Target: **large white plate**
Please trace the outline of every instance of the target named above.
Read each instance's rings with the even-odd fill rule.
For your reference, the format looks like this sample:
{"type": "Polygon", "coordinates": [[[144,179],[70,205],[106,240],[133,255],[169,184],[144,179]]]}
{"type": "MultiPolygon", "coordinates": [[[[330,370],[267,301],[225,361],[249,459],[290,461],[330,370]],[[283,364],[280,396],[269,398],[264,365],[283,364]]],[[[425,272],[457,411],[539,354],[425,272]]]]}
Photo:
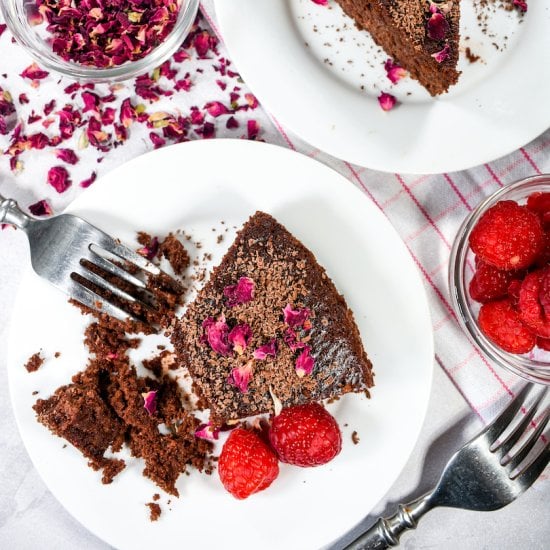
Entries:
{"type": "Polygon", "coordinates": [[[345,434],[343,451],[331,464],[308,470],[282,465],[280,476],[267,491],[238,502],[223,490],[216,474],[181,476],[178,483],[181,499],[162,497],[163,514],[157,523],[149,523],[144,505],[159,488],[141,475],[143,464],[134,458],[110,486],[100,485],[100,475],[89,469],[80,453],[37,423],[31,408],[37,397],[46,397],[84,366],[86,354],[82,342],[83,317],[58,292],[29,271],[22,281],[15,309],[9,346],[9,380],[14,409],[24,443],[40,475],[65,508],[91,531],[115,547],[133,550],[159,548],[315,549],[329,543],[357,523],[387,491],[403,467],[415,443],[426,411],[432,375],[433,356],[431,324],[422,282],[405,247],[382,213],[345,178],[314,160],[282,148],[243,141],[203,141],[174,146],[142,156],[111,172],[76,201],[70,209],[125,241],[132,242],[137,229],[161,235],[180,227],[204,243],[199,252],[214,251],[213,262],[217,262],[232,240],[232,233],[216,248],[214,227],[240,226],[257,208],[272,213],[312,250],[343,293],[355,315],[376,372],[376,384],[371,401],[360,395],[348,396],[331,406],[345,434]],[[22,367],[28,357],[41,348],[48,361],[39,371],[30,374],[22,367]],[[356,429],[362,441],[353,446],[351,432],[356,429]],[[59,359],[51,358],[56,351],[62,352],[59,359]]]}
{"type": "Polygon", "coordinates": [[[446,94],[434,99],[416,82],[407,78],[393,87],[382,69],[387,55],[378,49],[367,32],[357,30],[334,1],[330,0],[330,8],[316,5],[310,0],[214,0],[222,36],[239,71],[257,96],[280,123],[314,146],[341,159],[382,171],[416,173],[437,173],[466,169],[498,158],[526,144],[550,126],[550,11],[547,1],[532,1],[521,23],[516,12],[497,11],[488,18],[485,35],[478,24],[473,0],[462,0],[460,82],[446,94]],[[376,100],[381,90],[394,94],[402,104],[390,112],[382,112],[376,100]],[[465,59],[464,51],[467,46],[483,60],[472,65],[465,59]]]}

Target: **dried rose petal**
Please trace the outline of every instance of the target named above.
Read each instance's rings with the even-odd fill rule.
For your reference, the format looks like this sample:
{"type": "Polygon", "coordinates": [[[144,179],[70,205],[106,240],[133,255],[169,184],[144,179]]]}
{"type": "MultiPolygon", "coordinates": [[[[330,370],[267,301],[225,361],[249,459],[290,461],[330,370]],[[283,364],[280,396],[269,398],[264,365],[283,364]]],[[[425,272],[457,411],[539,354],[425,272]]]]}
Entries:
{"type": "Polygon", "coordinates": [[[253,369],[253,360],[249,360],[246,364],[232,369],[232,370],[228,379],[228,383],[236,387],[243,393],[248,393],[248,385],[252,379],[253,369]]]}
{"type": "Polygon", "coordinates": [[[517,7],[520,11],[525,12],[528,10],[527,0],[513,0],[513,5],[517,7]]]}
{"type": "Polygon", "coordinates": [[[427,24],[427,31],[428,37],[434,40],[444,40],[446,37],[449,30],[449,24],[443,14],[439,12],[435,12],[429,17],[427,24]]]}
{"type": "Polygon", "coordinates": [[[397,102],[396,98],[392,95],[388,93],[382,92],[378,97],[378,101],[380,105],[381,108],[385,111],[389,111],[394,108],[397,102]]]}
{"type": "Polygon", "coordinates": [[[0,135],[6,135],[14,129],[17,122],[16,111],[11,94],[0,87],[0,135]]]}
{"type": "Polygon", "coordinates": [[[55,153],[56,157],[65,162],[69,164],[74,165],[78,163],[78,157],[75,152],[71,149],[65,148],[57,149],[56,148],[55,153]]]}
{"type": "Polygon", "coordinates": [[[313,3],[323,6],[328,6],[328,0],[312,0],[313,3]]]}
{"type": "Polygon", "coordinates": [[[294,328],[302,328],[306,320],[308,320],[311,314],[310,310],[307,308],[298,309],[294,310],[290,304],[287,304],[283,310],[284,321],[289,327],[294,328]]]}
{"type": "Polygon", "coordinates": [[[20,75],[24,78],[28,78],[32,80],[40,80],[46,78],[50,73],[42,69],[35,63],[33,63],[23,71],[20,75]]]}
{"type": "Polygon", "coordinates": [[[255,284],[253,280],[248,277],[241,277],[236,285],[230,285],[225,287],[223,293],[227,300],[227,306],[230,308],[250,302],[254,297],[255,284]]]}
{"type": "Polygon", "coordinates": [[[252,336],[252,332],[250,326],[247,324],[239,324],[234,327],[230,332],[228,336],[228,340],[230,344],[232,344],[234,350],[238,355],[242,355],[247,346],[252,336]]]}
{"type": "Polygon", "coordinates": [[[220,102],[218,101],[213,101],[206,104],[204,108],[212,117],[216,118],[222,115],[229,114],[231,111],[220,102]]]}
{"type": "Polygon", "coordinates": [[[47,180],[50,185],[59,193],[64,193],[70,186],[72,184],[67,171],[64,167],[58,166],[56,167],[52,167],[48,172],[47,180]]]}
{"type": "Polygon", "coordinates": [[[143,405],[147,412],[150,416],[156,413],[157,407],[157,390],[153,390],[142,394],[144,401],[144,405],[143,405]]]}
{"type": "Polygon", "coordinates": [[[401,79],[407,76],[407,71],[399,65],[394,63],[392,59],[387,59],[384,65],[384,67],[388,78],[394,85],[401,79]]]}
{"type": "Polygon", "coordinates": [[[276,357],[277,353],[277,341],[274,337],[272,340],[256,349],[253,353],[254,358],[258,360],[265,360],[269,356],[276,357]]]}
{"type": "Polygon", "coordinates": [[[260,129],[259,123],[255,120],[248,120],[247,125],[248,140],[254,140],[258,137],[260,129]]]}
{"type": "Polygon", "coordinates": [[[88,188],[89,186],[93,184],[97,177],[97,176],[96,172],[92,172],[92,173],[89,178],[86,179],[80,182],[80,187],[84,188],[88,188]]]}
{"type": "Polygon", "coordinates": [[[444,48],[441,50],[431,55],[436,61],[437,63],[441,63],[446,60],[449,56],[450,50],[449,44],[445,44],[444,48]]]}
{"type": "Polygon", "coordinates": [[[1,37],[3,33],[4,33],[7,28],[7,25],[5,24],[0,24],[0,37],[1,37]]]}
{"type": "Polygon", "coordinates": [[[138,253],[146,258],[150,261],[155,258],[158,253],[159,249],[159,241],[157,237],[154,237],[150,242],[148,246],[141,247],[137,251],[138,253]]]}
{"type": "Polygon", "coordinates": [[[314,360],[310,353],[310,349],[308,345],[301,353],[296,360],[295,367],[297,375],[301,378],[307,375],[311,374],[314,367],[314,360]]]}
{"type": "Polygon", "coordinates": [[[205,332],[208,343],[212,349],[221,355],[226,356],[230,356],[233,350],[228,341],[229,328],[226,322],[225,317],[222,313],[217,320],[210,317],[205,320],[202,325],[205,332]]]}
{"type": "Polygon", "coordinates": [[[288,347],[293,351],[304,348],[307,344],[298,340],[297,334],[292,328],[288,328],[285,332],[284,336],[284,340],[288,347]]]}
{"type": "Polygon", "coordinates": [[[200,425],[195,432],[194,436],[201,439],[210,440],[208,441],[218,440],[220,429],[212,427],[212,423],[208,421],[208,423],[200,425]]]}
{"type": "Polygon", "coordinates": [[[29,206],[29,211],[35,216],[49,216],[53,214],[52,209],[46,200],[41,200],[29,206]]]}

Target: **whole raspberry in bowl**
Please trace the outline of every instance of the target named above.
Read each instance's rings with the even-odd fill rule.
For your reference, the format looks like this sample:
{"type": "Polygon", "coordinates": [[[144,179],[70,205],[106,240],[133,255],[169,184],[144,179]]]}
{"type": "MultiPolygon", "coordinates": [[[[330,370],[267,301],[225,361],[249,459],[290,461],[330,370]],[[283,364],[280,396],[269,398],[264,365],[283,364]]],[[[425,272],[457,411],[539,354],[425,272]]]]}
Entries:
{"type": "Polygon", "coordinates": [[[530,381],[550,385],[550,175],[541,175],[524,179],[502,188],[484,200],[467,216],[457,234],[451,252],[449,267],[449,285],[452,303],[460,323],[468,336],[487,357],[502,367],[530,381]]]}
{"type": "Polygon", "coordinates": [[[81,0],[74,2],[67,0],[1,0],[0,12],[17,42],[24,47],[42,67],[82,81],[103,82],[114,82],[129,79],[158,67],[178,49],[191,29],[197,14],[200,0],[100,0],[81,0]]]}

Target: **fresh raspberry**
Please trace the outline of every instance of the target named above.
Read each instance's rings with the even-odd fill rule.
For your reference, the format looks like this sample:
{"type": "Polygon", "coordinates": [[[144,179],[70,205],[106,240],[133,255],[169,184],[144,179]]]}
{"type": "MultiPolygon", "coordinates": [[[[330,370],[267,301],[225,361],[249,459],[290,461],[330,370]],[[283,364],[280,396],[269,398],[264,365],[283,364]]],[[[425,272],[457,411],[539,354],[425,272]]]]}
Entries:
{"type": "Polygon", "coordinates": [[[269,434],[269,438],[272,446],[276,451],[281,461],[287,463],[303,467],[322,465],[330,461],[341,451],[342,439],[339,427],[335,419],[328,413],[324,407],[316,403],[290,407],[282,410],[280,414],[273,419],[269,434]]]}
{"type": "Polygon", "coordinates": [[[514,308],[517,309],[519,305],[519,295],[522,284],[522,281],[519,279],[515,279],[510,282],[508,289],[508,295],[514,308]]]}
{"type": "Polygon", "coordinates": [[[534,265],[538,267],[545,267],[550,264],[550,223],[548,227],[544,233],[544,244],[541,252],[537,258],[534,265]]]}
{"type": "Polygon", "coordinates": [[[539,337],[537,337],[536,344],[537,347],[541,349],[546,351],[550,351],[550,339],[543,338],[539,337]]]}
{"type": "Polygon", "coordinates": [[[536,192],[531,194],[528,198],[526,206],[530,210],[540,216],[543,225],[548,226],[550,223],[550,193],[546,192],[536,192]]]}
{"type": "Polygon", "coordinates": [[[521,321],[518,313],[514,308],[508,298],[500,301],[489,302],[481,307],[478,320],[481,330],[487,337],[504,350],[513,353],[521,354],[526,353],[532,350],[536,341],[536,336],[521,321]]]}
{"type": "Polygon", "coordinates": [[[521,286],[518,305],[520,314],[520,320],[537,335],[543,338],[550,338],[550,316],[546,315],[550,313],[550,267],[532,272],[526,276],[521,286]]]}
{"type": "Polygon", "coordinates": [[[480,260],[477,264],[477,269],[470,283],[469,288],[470,295],[473,300],[483,303],[508,295],[508,288],[512,280],[519,276],[513,271],[506,271],[500,270],[480,260]]]}
{"type": "Polygon", "coordinates": [[[544,245],[544,238],[542,226],[538,216],[526,208],[513,201],[500,201],[485,212],[470,234],[470,244],[472,251],[484,261],[500,269],[507,270],[519,270],[530,266],[541,252],[544,245]]]}
{"type": "Polygon", "coordinates": [[[277,478],[279,470],[277,457],[269,447],[256,432],[236,427],[231,433],[225,443],[219,458],[218,467],[219,477],[226,490],[238,499],[244,499],[254,493],[264,490],[277,478]]]}

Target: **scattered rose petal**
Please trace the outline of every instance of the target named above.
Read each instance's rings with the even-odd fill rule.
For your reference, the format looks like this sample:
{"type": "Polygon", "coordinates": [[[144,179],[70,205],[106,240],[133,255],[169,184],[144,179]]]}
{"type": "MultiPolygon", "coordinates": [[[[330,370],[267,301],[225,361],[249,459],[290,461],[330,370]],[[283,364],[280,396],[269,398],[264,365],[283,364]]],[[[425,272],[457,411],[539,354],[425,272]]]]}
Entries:
{"type": "Polygon", "coordinates": [[[29,206],[29,211],[35,216],[49,216],[53,214],[52,208],[51,207],[46,200],[41,200],[29,206]]]}
{"type": "Polygon", "coordinates": [[[323,6],[328,6],[328,0],[312,0],[313,3],[323,6]]]}
{"type": "Polygon", "coordinates": [[[378,101],[380,105],[381,108],[385,111],[389,111],[394,108],[397,102],[396,98],[392,95],[388,93],[382,92],[378,97],[378,101]]]}
{"type": "Polygon", "coordinates": [[[71,149],[65,148],[57,149],[56,148],[55,153],[56,157],[65,162],[71,165],[75,165],[78,161],[78,157],[75,152],[71,149]]]}
{"type": "Polygon", "coordinates": [[[204,108],[212,117],[216,118],[222,115],[228,114],[231,112],[221,102],[217,101],[213,101],[206,104],[204,108]]]}
{"type": "Polygon", "coordinates": [[[33,63],[23,71],[20,76],[33,80],[40,80],[46,78],[50,73],[42,69],[35,63],[33,63]]]}
{"type": "Polygon", "coordinates": [[[239,324],[234,327],[230,332],[228,336],[228,340],[232,345],[234,350],[238,355],[242,355],[247,346],[252,336],[252,332],[248,324],[239,324]]]}
{"type": "Polygon", "coordinates": [[[274,408],[274,415],[277,416],[280,414],[283,408],[282,403],[280,400],[273,391],[270,385],[269,390],[269,392],[273,402],[274,408]]]}
{"type": "Polygon", "coordinates": [[[253,280],[247,277],[241,277],[236,285],[230,285],[225,287],[223,292],[226,299],[227,306],[230,308],[250,302],[254,297],[255,284],[253,280]]]}
{"type": "Polygon", "coordinates": [[[298,340],[297,334],[292,328],[288,328],[285,332],[284,336],[284,340],[288,347],[293,351],[306,347],[305,343],[298,340]]]}
{"type": "Polygon", "coordinates": [[[291,328],[302,328],[305,321],[310,317],[311,313],[308,308],[297,309],[293,309],[291,305],[287,304],[283,310],[283,314],[284,322],[291,328]]]}
{"type": "Polygon", "coordinates": [[[47,180],[49,185],[51,185],[59,193],[64,193],[70,186],[72,184],[67,171],[64,167],[59,166],[55,167],[52,167],[48,172],[47,180]]]}
{"type": "Polygon", "coordinates": [[[6,135],[15,128],[17,121],[16,111],[11,94],[8,91],[4,90],[0,86],[0,135],[6,135]]]}
{"type": "Polygon", "coordinates": [[[97,176],[96,172],[92,172],[92,173],[89,178],[86,179],[80,182],[80,187],[85,188],[87,188],[93,184],[97,177],[97,176]]]}
{"type": "Polygon", "coordinates": [[[195,432],[195,437],[206,440],[211,441],[218,440],[220,429],[212,427],[212,423],[208,422],[207,424],[201,424],[195,432]]]}
{"type": "Polygon", "coordinates": [[[239,122],[232,116],[230,116],[227,121],[226,124],[226,128],[229,129],[235,129],[239,127],[239,122]]]}
{"type": "Polygon", "coordinates": [[[401,79],[407,76],[407,71],[400,66],[394,63],[392,59],[389,59],[385,62],[384,67],[388,78],[394,85],[401,79]]]}
{"type": "Polygon", "coordinates": [[[143,405],[147,412],[150,416],[156,413],[157,407],[157,391],[153,390],[142,394],[144,401],[144,405],[143,405]]]}
{"type": "Polygon", "coordinates": [[[525,12],[528,10],[527,0],[513,0],[513,5],[517,7],[520,11],[525,12]]]}
{"type": "Polygon", "coordinates": [[[258,360],[265,360],[269,356],[276,357],[277,353],[277,341],[274,337],[272,340],[256,349],[253,353],[254,358],[258,360]]]}
{"type": "Polygon", "coordinates": [[[431,55],[436,61],[437,63],[441,63],[446,60],[449,56],[450,49],[449,44],[445,44],[444,48],[441,50],[431,55]]]}
{"type": "Polygon", "coordinates": [[[429,17],[427,24],[427,31],[428,37],[434,40],[444,40],[449,30],[449,24],[443,14],[439,12],[435,12],[429,17]]]}
{"type": "Polygon", "coordinates": [[[225,317],[222,313],[217,320],[210,317],[205,320],[202,325],[206,335],[207,342],[214,351],[224,356],[230,356],[232,353],[232,347],[228,341],[229,328],[226,322],[225,317]]]}
{"type": "Polygon", "coordinates": [[[248,120],[247,125],[248,140],[254,140],[258,137],[260,129],[259,123],[255,120],[248,120]]]}
{"type": "Polygon", "coordinates": [[[150,261],[154,259],[157,255],[159,250],[159,241],[157,237],[154,237],[147,246],[142,247],[137,250],[137,254],[138,253],[143,256],[150,261]]]}
{"type": "Polygon", "coordinates": [[[308,345],[301,353],[296,360],[295,367],[297,375],[301,378],[307,375],[311,374],[314,367],[314,360],[310,353],[310,349],[308,345]]]}
{"type": "Polygon", "coordinates": [[[0,24],[0,37],[1,37],[3,33],[4,33],[7,28],[7,25],[5,24],[0,24]]]}
{"type": "Polygon", "coordinates": [[[248,385],[252,377],[253,371],[253,360],[249,360],[246,364],[232,369],[232,370],[228,379],[228,383],[236,387],[243,393],[248,393],[248,385]]]}

